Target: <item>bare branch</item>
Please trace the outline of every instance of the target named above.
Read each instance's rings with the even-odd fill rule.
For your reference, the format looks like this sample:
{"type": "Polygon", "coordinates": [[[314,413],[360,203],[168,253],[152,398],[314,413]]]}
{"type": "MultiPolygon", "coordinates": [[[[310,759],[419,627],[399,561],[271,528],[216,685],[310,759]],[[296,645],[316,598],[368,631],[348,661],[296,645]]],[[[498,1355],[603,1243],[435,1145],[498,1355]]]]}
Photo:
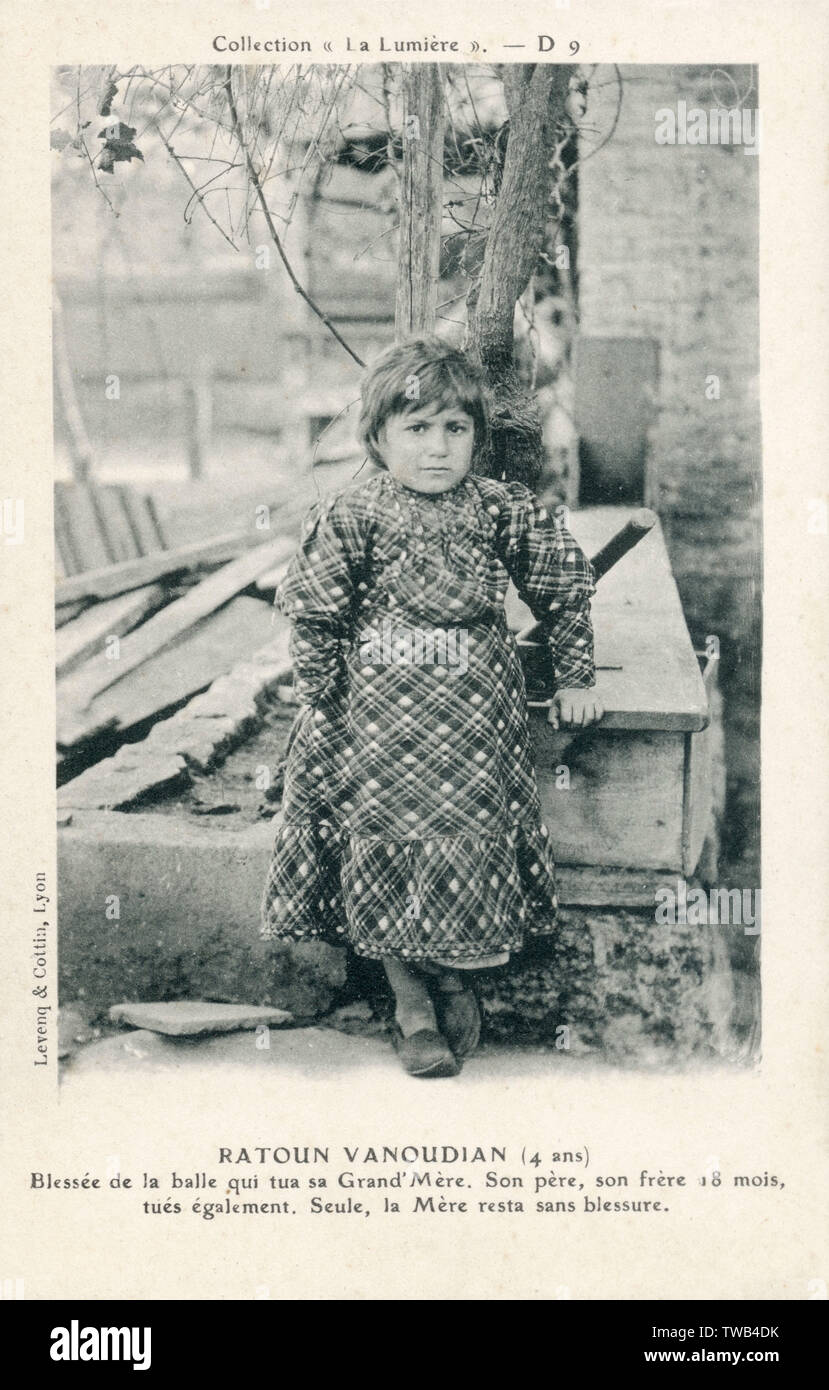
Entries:
{"type": "Polygon", "coordinates": [[[348,344],[328,317],[319,307],[299,282],[287,257],[280,238],[276,229],[255,168],[242,132],[232,88],[232,67],[228,64],[224,84],[234,131],[245,160],[249,177],[264,215],[267,227],[284,267],[295,290],[304,300],[312,311],[322,322],[344,349],[361,368],[366,365],[348,344]]]}

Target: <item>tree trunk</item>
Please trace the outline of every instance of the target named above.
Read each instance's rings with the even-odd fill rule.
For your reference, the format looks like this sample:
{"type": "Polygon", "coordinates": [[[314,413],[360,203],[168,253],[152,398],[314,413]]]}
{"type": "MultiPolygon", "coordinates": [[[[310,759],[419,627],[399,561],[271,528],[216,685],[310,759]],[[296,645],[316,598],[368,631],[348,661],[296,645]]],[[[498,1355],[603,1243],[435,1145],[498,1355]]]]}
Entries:
{"type": "Polygon", "coordinates": [[[516,304],[529,283],[543,245],[553,179],[552,160],[557,128],[564,119],[572,65],[558,64],[504,66],[502,75],[509,118],[509,130],[500,188],[485,251],[480,281],[470,312],[467,351],[483,365],[489,386],[492,439],[490,454],[482,469],[490,476],[523,482],[534,488],[541,473],[544,458],[540,418],[532,395],[521,385],[513,364],[513,327],[516,304]]]}
{"type": "Polygon", "coordinates": [[[414,333],[430,333],[434,331],[438,281],[443,197],[443,161],[445,114],[441,75],[437,64],[406,65],[404,76],[403,159],[399,200],[400,222],[395,321],[395,335],[397,340],[414,333]]]}

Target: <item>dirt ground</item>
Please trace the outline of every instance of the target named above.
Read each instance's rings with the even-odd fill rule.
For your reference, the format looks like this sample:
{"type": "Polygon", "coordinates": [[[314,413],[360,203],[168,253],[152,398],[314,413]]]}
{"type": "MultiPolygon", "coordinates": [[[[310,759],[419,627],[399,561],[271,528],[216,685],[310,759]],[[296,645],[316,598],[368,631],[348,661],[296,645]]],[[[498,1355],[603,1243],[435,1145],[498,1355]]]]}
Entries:
{"type": "Polygon", "coordinates": [[[262,728],[233,752],[212,772],[203,774],[191,773],[192,785],[182,792],[140,807],[142,813],[150,809],[161,814],[177,815],[183,813],[195,816],[209,816],[215,824],[238,830],[240,826],[271,819],[280,807],[286,747],[297,707],[274,698],[266,710],[262,728]]]}

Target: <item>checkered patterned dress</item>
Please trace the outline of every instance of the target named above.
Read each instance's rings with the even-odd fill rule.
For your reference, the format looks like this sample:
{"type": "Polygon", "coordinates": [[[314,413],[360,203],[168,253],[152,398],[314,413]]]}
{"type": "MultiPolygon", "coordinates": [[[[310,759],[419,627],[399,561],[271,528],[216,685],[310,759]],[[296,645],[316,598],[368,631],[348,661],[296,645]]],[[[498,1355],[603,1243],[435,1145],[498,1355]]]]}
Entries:
{"type": "Polygon", "coordinates": [[[282,809],[263,899],[262,936],[346,942],[363,957],[451,961],[464,965],[521,948],[526,934],[550,933],[557,907],[554,868],[532,763],[523,672],[503,608],[508,577],[547,633],[558,687],[595,684],[590,616],[593,577],[589,563],[575,542],[525,486],[468,475],[450,491],[434,496],[416,493],[383,472],[310,509],[299,548],[277,593],[277,604],[293,623],[291,650],[299,712],[290,735],[282,809]]]}

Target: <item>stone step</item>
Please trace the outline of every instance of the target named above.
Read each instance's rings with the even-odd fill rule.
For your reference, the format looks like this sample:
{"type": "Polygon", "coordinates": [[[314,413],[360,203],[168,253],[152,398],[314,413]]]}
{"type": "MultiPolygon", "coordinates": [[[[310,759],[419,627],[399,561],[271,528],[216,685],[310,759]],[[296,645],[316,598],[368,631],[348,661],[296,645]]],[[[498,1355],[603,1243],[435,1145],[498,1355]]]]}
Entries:
{"type": "Polygon", "coordinates": [[[112,1006],[108,1011],[111,1021],[131,1024],[135,1028],[173,1036],[192,1036],[257,1028],[263,1025],[280,1028],[293,1022],[293,1014],[281,1009],[204,1001],[178,1000],[169,1002],[145,1002],[123,1003],[112,1006]]]}

